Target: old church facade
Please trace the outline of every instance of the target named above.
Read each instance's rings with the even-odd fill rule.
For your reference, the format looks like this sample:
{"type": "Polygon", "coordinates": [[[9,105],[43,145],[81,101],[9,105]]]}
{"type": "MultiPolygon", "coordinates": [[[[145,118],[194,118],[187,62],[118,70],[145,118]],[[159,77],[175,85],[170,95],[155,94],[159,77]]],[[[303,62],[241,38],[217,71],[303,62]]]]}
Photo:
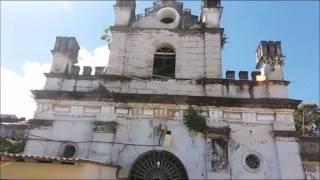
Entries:
{"type": "Polygon", "coordinates": [[[24,154],[86,159],[119,166],[117,178],[142,179],[275,179],[304,178],[298,144],[294,135],[295,129],[292,112],[301,101],[288,98],[287,86],[289,82],[284,79],[282,69],[283,54],[280,41],[261,41],[256,51],[256,71],[251,73],[252,78],[248,78],[248,72],[240,71],[237,79],[234,71],[228,71],[224,79],[222,75],[221,50],[224,42],[223,29],[220,25],[222,9],[220,0],[201,0],[201,14],[195,17],[189,9],[183,9],[183,3],[172,0],[158,0],[153,3],[153,7],[145,9],[144,15],[135,15],[136,4],[134,0],[127,1],[117,0],[114,7],[116,15],[115,24],[111,27],[112,35],[109,62],[105,67],[96,67],[93,75],[91,67],[83,67],[83,73],[79,73],[80,67],[76,66],[80,46],[74,37],[57,37],[55,45],[52,51],[53,59],[51,71],[45,74],[47,79],[44,89],[33,91],[37,106],[24,154]],[[203,133],[190,131],[184,123],[184,115],[191,106],[206,118],[207,132],[203,133]]]}

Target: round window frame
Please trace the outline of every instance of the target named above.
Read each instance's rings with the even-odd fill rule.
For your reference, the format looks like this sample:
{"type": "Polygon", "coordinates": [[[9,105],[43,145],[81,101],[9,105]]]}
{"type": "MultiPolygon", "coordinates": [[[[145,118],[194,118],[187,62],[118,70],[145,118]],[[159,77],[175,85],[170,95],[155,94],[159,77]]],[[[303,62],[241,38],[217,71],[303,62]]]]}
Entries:
{"type": "Polygon", "coordinates": [[[157,17],[160,23],[166,26],[176,26],[174,27],[178,26],[180,19],[180,15],[177,10],[171,7],[163,7],[165,8],[161,8],[156,14],[156,18],[157,17]],[[173,21],[169,23],[162,22],[164,21],[162,20],[167,18],[169,18],[173,19],[173,21]],[[173,15],[176,17],[174,17],[170,16],[173,15]],[[167,15],[167,14],[171,14],[171,15],[167,15]]]}
{"type": "Polygon", "coordinates": [[[65,157],[64,156],[64,152],[66,147],[69,146],[73,146],[75,148],[75,152],[73,156],[67,159],[72,159],[77,157],[78,155],[78,150],[79,148],[77,144],[73,143],[64,143],[62,144],[61,145],[59,151],[59,153],[60,157],[67,158],[65,157]]]}
{"type": "Polygon", "coordinates": [[[242,159],[242,162],[245,169],[250,172],[255,173],[260,172],[263,166],[264,162],[263,158],[261,154],[255,151],[250,151],[246,153],[245,153],[242,159]],[[252,155],[253,155],[257,157],[260,162],[259,163],[259,167],[254,169],[248,166],[246,162],[246,158],[251,155],[252,155]]]}

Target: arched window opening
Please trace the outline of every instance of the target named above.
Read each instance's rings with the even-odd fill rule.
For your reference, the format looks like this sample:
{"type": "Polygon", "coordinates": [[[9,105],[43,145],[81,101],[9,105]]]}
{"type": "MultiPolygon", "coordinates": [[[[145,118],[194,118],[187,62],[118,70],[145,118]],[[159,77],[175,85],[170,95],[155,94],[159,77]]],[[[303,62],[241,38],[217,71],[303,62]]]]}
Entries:
{"type": "Polygon", "coordinates": [[[75,146],[71,145],[66,145],[63,152],[63,157],[68,158],[73,158],[75,156],[76,150],[75,146]]]}
{"type": "Polygon", "coordinates": [[[153,75],[163,76],[171,78],[175,78],[175,67],[176,61],[175,63],[176,55],[173,49],[168,47],[162,47],[157,50],[154,56],[153,73],[153,75]]]}
{"type": "Polygon", "coordinates": [[[137,158],[133,164],[128,178],[130,180],[137,180],[135,179],[144,180],[155,180],[160,179],[158,180],[169,179],[175,179],[188,180],[188,177],[187,172],[184,166],[180,160],[174,155],[169,152],[165,151],[160,151],[152,150],[154,151],[149,151],[144,153],[137,158]]]}

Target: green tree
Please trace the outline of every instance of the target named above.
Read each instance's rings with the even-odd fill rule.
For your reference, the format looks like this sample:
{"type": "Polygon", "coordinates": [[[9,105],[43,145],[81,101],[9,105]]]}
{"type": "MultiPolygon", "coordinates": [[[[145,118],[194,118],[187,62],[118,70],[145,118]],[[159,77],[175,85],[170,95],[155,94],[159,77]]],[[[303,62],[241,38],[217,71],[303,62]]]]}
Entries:
{"type": "Polygon", "coordinates": [[[16,138],[1,138],[0,141],[0,152],[15,153],[19,153],[23,152],[25,144],[25,143],[24,139],[16,138]]]}
{"type": "Polygon", "coordinates": [[[306,134],[310,135],[314,135],[319,133],[320,123],[320,113],[318,105],[314,104],[303,104],[297,108],[294,113],[294,118],[296,129],[301,135],[306,135],[306,134]]]}

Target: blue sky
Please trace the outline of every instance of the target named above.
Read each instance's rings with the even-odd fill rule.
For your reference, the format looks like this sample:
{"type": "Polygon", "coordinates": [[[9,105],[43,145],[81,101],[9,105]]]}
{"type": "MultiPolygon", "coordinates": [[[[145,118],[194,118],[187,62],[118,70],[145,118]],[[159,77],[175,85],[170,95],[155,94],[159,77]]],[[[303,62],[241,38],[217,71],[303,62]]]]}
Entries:
{"type": "MultiPolygon", "coordinates": [[[[221,1],[224,8],[222,18],[222,24],[229,39],[223,51],[223,73],[227,70],[242,70],[253,71],[255,67],[255,50],[260,40],[281,40],[286,59],[284,70],[286,80],[291,81],[289,88],[289,94],[290,98],[319,103],[319,1],[221,1]]],[[[76,37],[80,45],[89,52],[93,52],[97,48],[103,46],[104,42],[100,40],[100,36],[106,26],[113,25],[114,20],[113,1],[34,1],[1,1],[1,67],[14,72],[18,76],[25,76],[25,62],[36,62],[41,64],[50,63],[51,59],[50,51],[53,47],[56,36],[72,36],[76,37]]],[[[200,15],[200,1],[183,1],[186,8],[192,9],[193,14],[200,15]]],[[[143,13],[143,9],[151,6],[152,1],[138,1],[136,13],[143,13]]]]}

